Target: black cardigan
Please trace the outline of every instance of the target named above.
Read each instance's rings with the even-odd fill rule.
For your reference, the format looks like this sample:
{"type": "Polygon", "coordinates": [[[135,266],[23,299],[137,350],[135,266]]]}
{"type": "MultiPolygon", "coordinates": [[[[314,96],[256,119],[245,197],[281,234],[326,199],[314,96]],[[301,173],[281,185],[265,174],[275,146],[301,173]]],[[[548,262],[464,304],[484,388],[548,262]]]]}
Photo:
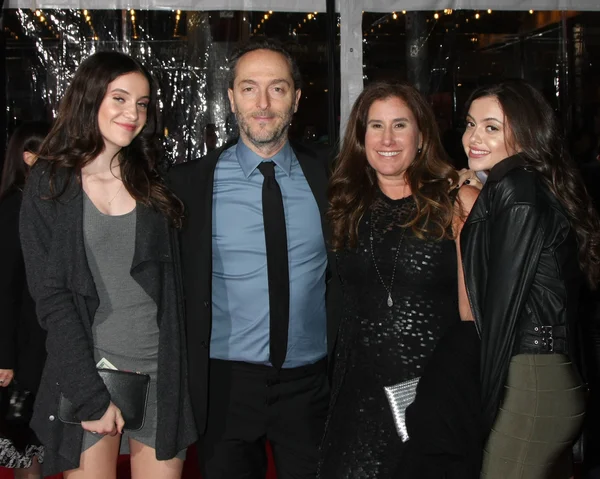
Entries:
{"type": "MultiPolygon", "coordinates": [[[[42,327],[47,330],[47,360],[42,377],[31,425],[46,449],[43,467],[46,476],[79,466],[83,429],[78,425],[67,425],[59,421],[57,411],[61,391],[75,407],[80,420],[99,420],[108,406],[110,397],[96,369],[93,353],[92,321],[99,303],[97,292],[86,258],[83,237],[83,192],[77,180],[73,179],[58,200],[50,200],[48,164],[39,161],[31,172],[24,191],[20,225],[21,239],[30,292],[36,303],[37,314],[42,327]]],[[[172,233],[165,218],[153,210],[138,203],[135,248],[131,274],[158,306],[159,343],[157,392],[158,398],[158,421],[156,443],[156,455],[159,460],[170,459],[193,442],[196,438],[188,392],[185,342],[181,303],[182,295],[176,279],[178,255],[173,253],[172,233]]]]}
{"type": "Polygon", "coordinates": [[[35,306],[27,287],[25,276],[25,271],[19,238],[18,224],[22,193],[16,188],[0,200],[0,251],[2,255],[0,270],[0,336],[0,369],[13,369],[15,373],[15,380],[19,382],[20,386],[35,393],[38,387],[45,358],[45,332],[40,328],[35,315],[35,306]]]}

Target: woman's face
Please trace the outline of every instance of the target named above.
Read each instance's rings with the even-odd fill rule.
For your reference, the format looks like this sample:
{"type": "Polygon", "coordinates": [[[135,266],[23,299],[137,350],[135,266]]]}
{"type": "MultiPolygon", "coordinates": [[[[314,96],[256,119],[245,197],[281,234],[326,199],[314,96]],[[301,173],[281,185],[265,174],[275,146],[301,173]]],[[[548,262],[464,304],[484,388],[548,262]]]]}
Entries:
{"type": "Polygon", "coordinates": [[[503,110],[496,97],[488,96],[476,99],[471,103],[466,120],[467,124],[462,139],[464,149],[468,158],[469,168],[476,171],[488,170],[506,158],[517,152],[510,146],[510,133],[503,110]]]}
{"type": "Polygon", "coordinates": [[[104,140],[106,150],[116,153],[122,148],[128,146],[141,131],[146,122],[148,106],[150,102],[150,89],[149,84],[145,76],[138,72],[133,72],[118,77],[108,85],[106,93],[98,112],[98,126],[104,140]]]}
{"type": "Polygon", "coordinates": [[[397,97],[390,97],[385,99],[375,101],[369,109],[368,113],[365,138],[365,150],[367,159],[370,165],[375,171],[379,180],[402,178],[416,156],[422,142],[422,136],[415,117],[404,101],[397,97]]]}

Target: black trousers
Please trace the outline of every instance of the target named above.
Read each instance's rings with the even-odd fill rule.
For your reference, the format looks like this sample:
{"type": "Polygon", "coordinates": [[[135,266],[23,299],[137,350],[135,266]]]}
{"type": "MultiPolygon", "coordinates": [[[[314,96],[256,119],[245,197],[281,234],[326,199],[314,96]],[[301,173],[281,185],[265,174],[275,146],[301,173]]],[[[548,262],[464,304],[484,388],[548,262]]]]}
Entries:
{"type": "Polygon", "coordinates": [[[318,450],[323,434],[329,400],[329,389],[325,359],[314,364],[297,368],[277,370],[272,367],[231,361],[211,360],[210,365],[208,419],[206,433],[197,444],[203,479],[264,479],[267,467],[265,444],[268,439],[272,447],[278,479],[316,479],[318,450]]]}

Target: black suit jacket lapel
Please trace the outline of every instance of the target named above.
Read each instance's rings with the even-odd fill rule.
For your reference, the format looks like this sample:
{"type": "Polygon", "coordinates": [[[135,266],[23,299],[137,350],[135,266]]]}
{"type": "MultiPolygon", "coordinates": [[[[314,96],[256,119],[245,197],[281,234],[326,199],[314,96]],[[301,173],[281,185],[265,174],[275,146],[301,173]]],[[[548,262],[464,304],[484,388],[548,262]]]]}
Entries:
{"type": "Polygon", "coordinates": [[[321,219],[323,234],[326,241],[329,239],[329,230],[328,223],[325,216],[328,208],[327,189],[328,180],[327,173],[327,166],[324,158],[321,158],[312,151],[307,149],[296,143],[291,143],[292,147],[311,190],[316,201],[321,215],[321,219]]]}
{"type": "Polygon", "coordinates": [[[215,168],[221,153],[231,145],[225,145],[202,158],[175,168],[170,179],[171,186],[185,206],[183,227],[180,233],[181,257],[186,299],[188,336],[188,340],[191,352],[196,351],[200,342],[205,342],[209,339],[211,324],[209,307],[212,303],[212,217],[215,168]],[[199,321],[198,318],[208,318],[204,321],[199,321]]]}

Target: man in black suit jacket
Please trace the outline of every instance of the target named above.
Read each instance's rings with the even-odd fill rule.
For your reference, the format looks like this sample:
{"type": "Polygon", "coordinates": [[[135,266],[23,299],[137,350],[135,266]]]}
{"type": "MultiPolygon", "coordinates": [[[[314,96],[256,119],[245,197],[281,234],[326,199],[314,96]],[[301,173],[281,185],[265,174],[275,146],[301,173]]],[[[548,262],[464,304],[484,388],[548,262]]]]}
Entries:
{"type": "Polygon", "coordinates": [[[316,477],[318,447],[323,433],[329,398],[327,364],[335,339],[340,294],[334,257],[326,248],[327,228],[325,217],[327,206],[328,159],[325,152],[316,152],[288,141],[288,129],[301,95],[299,72],[294,60],[278,43],[269,40],[241,47],[230,63],[229,99],[240,129],[240,138],[235,145],[218,149],[201,159],[174,167],[170,173],[171,187],[186,206],[186,221],[180,237],[186,305],[190,389],[197,428],[202,438],[197,445],[205,479],[264,479],[266,470],[265,441],[272,444],[278,479],[316,477]],[[289,268],[284,296],[289,299],[289,316],[284,319],[288,329],[284,361],[275,359],[271,323],[280,326],[281,318],[272,316],[273,303],[281,300],[280,285],[269,279],[274,262],[268,263],[263,214],[263,185],[268,179],[262,168],[269,161],[282,195],[289,268]]]}

